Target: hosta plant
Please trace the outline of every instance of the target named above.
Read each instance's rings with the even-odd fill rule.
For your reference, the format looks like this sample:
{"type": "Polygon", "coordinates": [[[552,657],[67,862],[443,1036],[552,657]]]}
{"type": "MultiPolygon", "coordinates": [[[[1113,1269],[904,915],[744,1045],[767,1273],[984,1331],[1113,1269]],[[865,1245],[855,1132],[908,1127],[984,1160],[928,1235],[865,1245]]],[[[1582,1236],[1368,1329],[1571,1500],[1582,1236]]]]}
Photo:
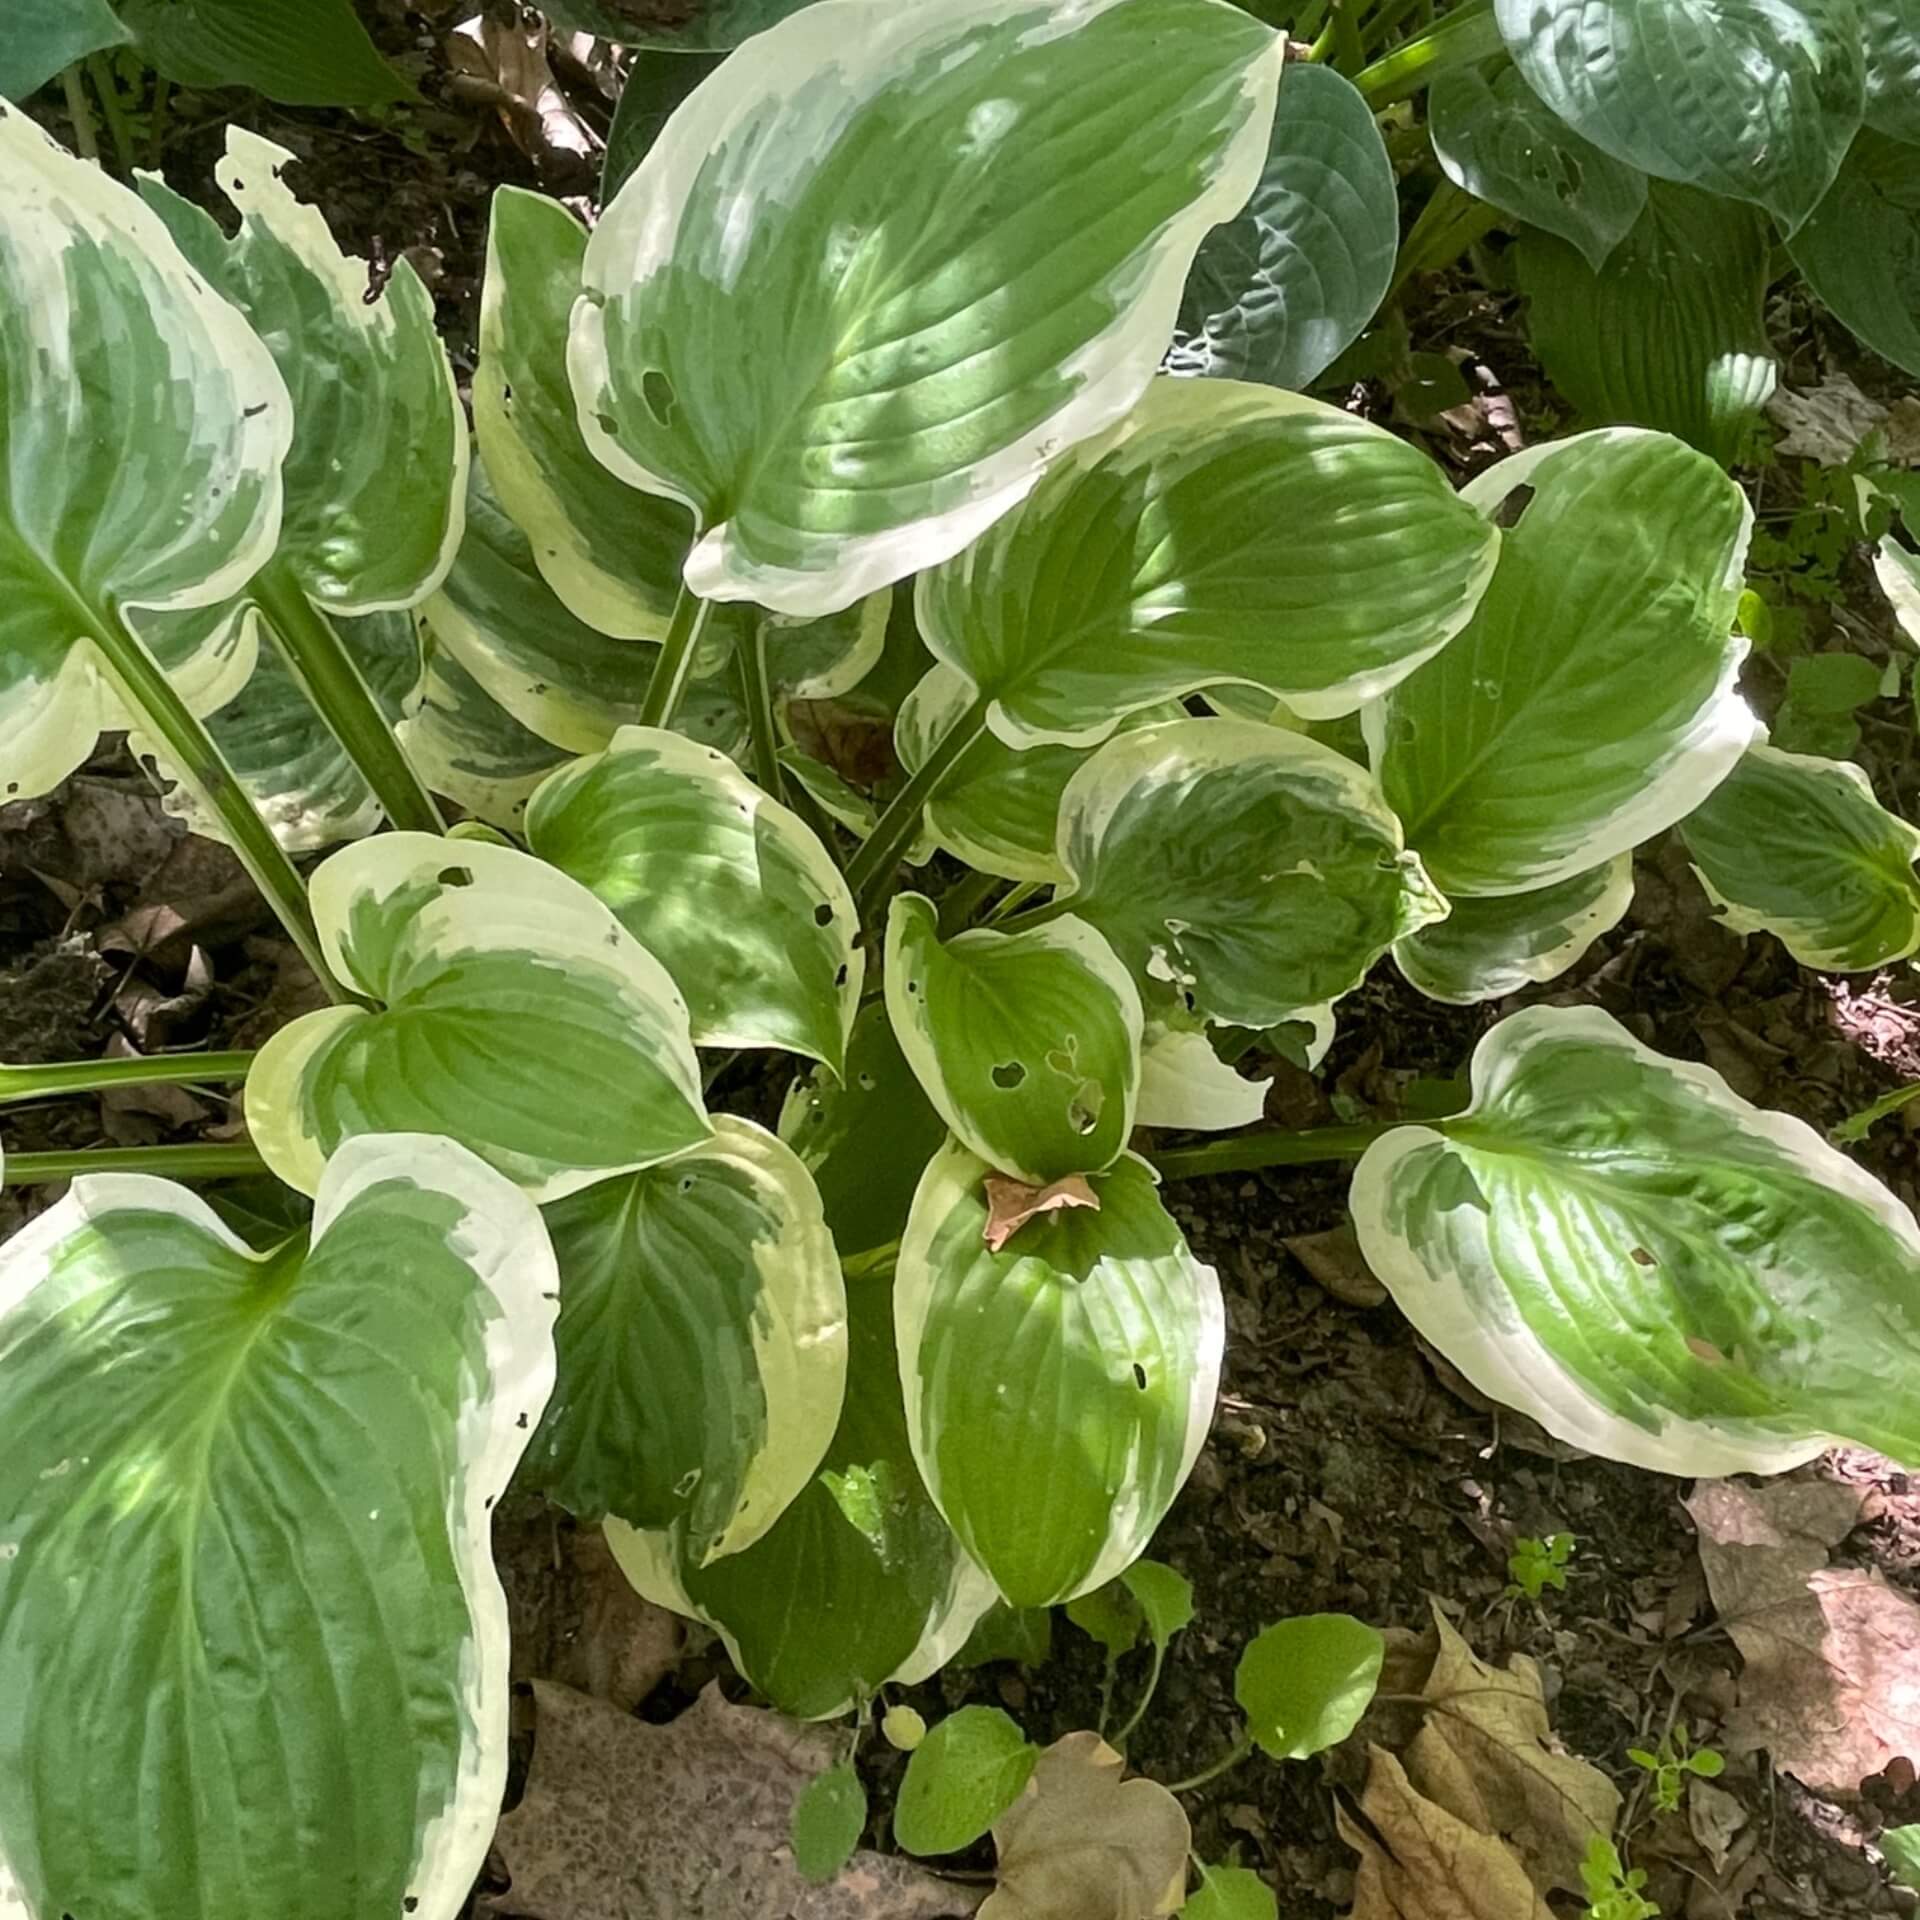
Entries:
{"type": "Polygon", "coordinates": [[[597,1523],[644,1594],[713,1625],[762,1696],[825,1717],[941,1666],[991,1607],[1077,1602],[1128,1575],[1206,1438],[1226,1333],[1220,1286],[1166,1205],[1168,1177],[1365,1150],[1354,1193],[1362,1245],[1406,1313],[1467,1377],[1568,1440],[1667,1472],[1779,1467],[1840,1437],[1920,1457],[1914,1222],[1838,1152],[1589,1010],[1531,1007],[1487,1033],[1466,1113],[1417,1126],[1252,1132],[1265,1053],[1316,1063],[1370,969],[1469,1005],[1563,973],[1626,911],[1634,847],[1676,826],[1728,919],[1820,964],[1871,968],[1916,946],[1913,839],[1848,768],[1770,750],[1736,690],[1746,500],[1713,457],[1669,434],[1610,424],[1513,455],[1460,490],[1412,443],[1272,381],[1317,375],[1381,294],[1377,258],[1326,276],[1325,179],[1384,159],[1357,92],[1225,0],[819,0],[710,66],[589,235],[556,203],[506,190],[494,206],[470,438],[422,288],[402,265],[375,298],[262,139],[236,131],[218,179],[241,216],[232,237],[152,180],[126,190],[0,111],[0,788],[44,794],[123,726],[187,815],[246,864],[331,1001],[245,1054],[0,1069],[5,1100],[149,1079],[246,1084],[242,1142],[12,1160],[9,1179],[81,1178],[0,1255],[0,1892],[35,1920],[457,1912],[483,1855],[506,1764],[505,1637],[486,1514],[510,1479],[597,1523]],[[220,1180],[267,1173],[285,1196],[222,1216],[220,1180]],[[1233,247],[1252,247],[1262,299],[1233,293],[1233,247]],[[1231,1136],[1167,1149],[1167,1127],[1231,1136]]]}

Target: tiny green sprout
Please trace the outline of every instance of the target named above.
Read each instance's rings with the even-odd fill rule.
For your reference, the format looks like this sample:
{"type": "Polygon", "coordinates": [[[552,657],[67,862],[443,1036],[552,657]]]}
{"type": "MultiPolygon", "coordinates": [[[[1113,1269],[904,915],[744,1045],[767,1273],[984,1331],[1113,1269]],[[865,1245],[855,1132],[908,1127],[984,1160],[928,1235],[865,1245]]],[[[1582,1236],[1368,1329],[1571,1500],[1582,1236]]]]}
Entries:
{"type": "Polygon", "coordinates": [[[1576,1548],[1576,1535],[1559,1531],[1542,1539],[1527,1537],[1518,1539],[1507,1561],[1511,1585],[1505,1590],[1508,1598],[1523,1597],[1537,1603],[1547,1587],[1563,1592],[1567,1585],[1567,1566],[1576,1548]]]}
{"type": "Polygon", "coordinates": [[[1592,1836],[1581,1870],[1588,1903],[1583,1920],[1659,1920],[1660,1907],[1641,1893],[1648,1877],[1644,1868],[1626,1872],[1615,1844],[1602,1834],[1592,1836]]]}
{"type": "Polygon", "coordinates": [[[1684,1729],[1675,1729],[1664,1736],[1656,1750],[1630,1749],[1627,1758],[1652,1776],[1652,1798],[1657,1811],[1674,1812],[1680,1808],[1687,1775],[1712,1780],[1724,1772],[1725,1758],[1711,1746],[1692,1747],[1684,1729]]]}

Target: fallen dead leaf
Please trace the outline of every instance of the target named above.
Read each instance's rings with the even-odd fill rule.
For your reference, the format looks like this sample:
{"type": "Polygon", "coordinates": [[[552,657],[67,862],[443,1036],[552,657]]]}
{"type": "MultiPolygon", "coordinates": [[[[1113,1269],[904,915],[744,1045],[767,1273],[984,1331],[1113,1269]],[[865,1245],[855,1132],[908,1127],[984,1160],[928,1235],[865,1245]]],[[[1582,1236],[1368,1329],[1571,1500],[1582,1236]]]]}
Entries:
{"type": "Polygon", "coordinates": [[[1810,458],[1824,466],[1844,465],[1862,440],[1887,418],[1887,409],[1864,394],[1846,375],[1833,375],[1805,393],[1779,388],[1766,403],[1766,414],[1785,431],[1774,447],[1778,455],[1810,458]]]}
{"type": "Polygon", "coordinates": [[[1387,1299],[1387,1290],[1369,1268],[1360,1249],[1357,1233],[1350,1223],[1316,1233],[1283,1237],[1282,1244],[1313,1280],[1342,1303],[1359,1308],[1379,1307],[1387,1299]]]}
{"type": "Polygon", "coordinates": [[[1707,1780],[1691,1780],[1687,1809],[1688,1824],[1694,1838],[1708,1857],[1716,1877],[1724,1872],[1733,1840],[1747,1824],[1749,1814],[1735,1795],[1707,1780]]]}
{"type": "Polygon", "coordinates": [[[516,144],[538,163],[560,157],[577,165],[596,162],[603,143],[576,111],[556,81],[547,58],[548,29],[545,22],[531,16],[531,24],[511,25],[477,14],[456,26],[444,42],[460,96],[494,107],[516,144]]]}
{"type": "Polygon", "coordinates": [[[992,1828],[998,1854],[998,1886],[980,1910],[979,1920],[1142,1920],[1175,1912],[1184,1901],[1191,1830],[1185,1813],[1166,1787],[1144,1778],[1124,1779],[1124,1759],[1094,1732],[1072,1732],[1044,1751],[1018,1801],[992,1828]]]}
{"type": "Polygon", "coordinates": [[[526,1796],[500,1823],[495,1846],[513,1880],[507,1893],[483,1897],[477,1911],[488,1920],[831,1920],[949,1920],[972,1913],[979,1897],[903,1859],[861,1851],[831,1883],[811,1886],[797,1871],[788,1834],[793,1804],[808,1782],[840,1756],[836,1734],[761,1710],[733,1706],[711,1685],[679,1719],[657,1726],[561,1687],[535,1681],[537,1733],[526,1796]]]}
{"type": "Polygon", "coordinates": [[[982,1235],[988,1250],[997,1254],[1021,1227],[1040,1215],[1069,1208],[1099,1209],[1099,1198],[1083,1175],[1071,1175],[1050,1185],[1037,1187],[999,1174],[987,1174],[984,1183],[989,1211],[982,1235]]]}

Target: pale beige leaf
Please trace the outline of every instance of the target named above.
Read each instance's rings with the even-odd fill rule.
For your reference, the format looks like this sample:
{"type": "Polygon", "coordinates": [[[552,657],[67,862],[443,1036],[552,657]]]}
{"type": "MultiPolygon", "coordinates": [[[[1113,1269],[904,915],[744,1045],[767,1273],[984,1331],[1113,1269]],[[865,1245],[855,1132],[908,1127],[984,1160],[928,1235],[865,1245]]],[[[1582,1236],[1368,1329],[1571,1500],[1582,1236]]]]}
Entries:
{"type": "Polygon", "coordinates": [[[981,1233],[988,1250],[997,1254],[1022,1226],[1040,1215],[1067,1208],[1099,1209],[1099,1198],[1083,1175],[1073,1174],[1047,1186],[1036,1186],[999,1174],[987,1174],[984,1183],[989,1212],[981,1233]]]}

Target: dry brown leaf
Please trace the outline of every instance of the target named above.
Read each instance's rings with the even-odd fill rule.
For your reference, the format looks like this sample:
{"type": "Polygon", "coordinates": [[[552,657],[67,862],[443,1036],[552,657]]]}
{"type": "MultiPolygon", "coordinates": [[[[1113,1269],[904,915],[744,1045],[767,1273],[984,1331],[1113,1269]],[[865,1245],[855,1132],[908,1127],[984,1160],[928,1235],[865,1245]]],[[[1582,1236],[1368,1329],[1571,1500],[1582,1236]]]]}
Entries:
{"type": "Polygon", "coordinates": [[[1342,1805],[1335,1808],[1341,1837],[1361,1855],[1349,1920],[1554,1920],[1517,1855],[1499,1840],[1481,1832],[1417,1792],[1400,1763],[1382,1748],[1370,1747],[1368,1776],[1360,1807],[1372,1830],[1352,1819],[1342,1805]]]}
{"type": "Polygon", "coordinates": [[[1780,387],[1766,403],[1766,414],[1785,431],[1775,446],[1776,455],[1809,457],[1824,466],[1843,466],[1863,439],[1886,420],[1887,408],[1864,394],[1846,375],[1834,375],[1804,393],[1780,387]]]}
{"type": "Polygon", "coordinates": [[[972,1913],[979,1897],[904,1860],[861,1851],[831,1883],[811,1886],[797,1872],[788,1835],[792,1806],[807,1782],[839,1757],[836,1735],[765,1711],[729,1705],[713,1685],[678,1720],[656,1726],[561,1687],[536,1682],[537,1736],[526,1796],[500,1823],[495,1845],[513,1879],[509,1892],[483,1899],[479,1911],[490,1920],[916,1920],[944,1920],[972,1913]]]}
{"type": "Polygon", "coordinates": [[[561,155],[577,163],[596,163],[602,142],[575,110],[556,81],[547,59],[547,26],[536,18],[528,25],[511,25],[477,14],[461,23],[446,38],[445,45],[459,95],[494,107],[516,144],[536,161],[561,155]]]}
{"type": "Polygon", "coordinates": [[[1735,1795],[1707,1780],[1695,1779],[1689,1783],[1687,1811],[1689,1830],[1708,1857],[1716,1877],[1724,1872],[1732,1842],[1748,1823],[1747,1809],[1735,1795]]]}
{"type": "Polygon", "coordinates": [[[1281,1244],[1315,1281],[1342,1303],[1361,1308],[1373,1308],[1386,1302],[1387,1290],[1369,1268],[1361,1251],[1356,1230],[1350,1223],[1312,1234],[1285,1236],[1281,1244]]]}
{"type": "Polygon", "coordinates": [[[1022,1226],[1040,1215],[1068,1208],[1100,1208],[1099,1198],[1083,1175],[1071,1175],[1048,1186],[1035,1186],[998,1174],[987,1174],[984,1184],[989,1211],[982,1235],[988,1250],[997,1253],[1022,1226]]]}
{"type": "Polygon", "coordinates": [[[1075,1732],[1044,1750],[1021,1797],[992,1829],[998,1852],[998,1887],[980,1910],[979,1920],[1142,1920],[1175,1912],[1184,1899],[1191,1833],[1187,1817],[1172,1794],[1156,1781],[1123,1778],[1124,1760],[1093,1732],[1075,1732]]]}

